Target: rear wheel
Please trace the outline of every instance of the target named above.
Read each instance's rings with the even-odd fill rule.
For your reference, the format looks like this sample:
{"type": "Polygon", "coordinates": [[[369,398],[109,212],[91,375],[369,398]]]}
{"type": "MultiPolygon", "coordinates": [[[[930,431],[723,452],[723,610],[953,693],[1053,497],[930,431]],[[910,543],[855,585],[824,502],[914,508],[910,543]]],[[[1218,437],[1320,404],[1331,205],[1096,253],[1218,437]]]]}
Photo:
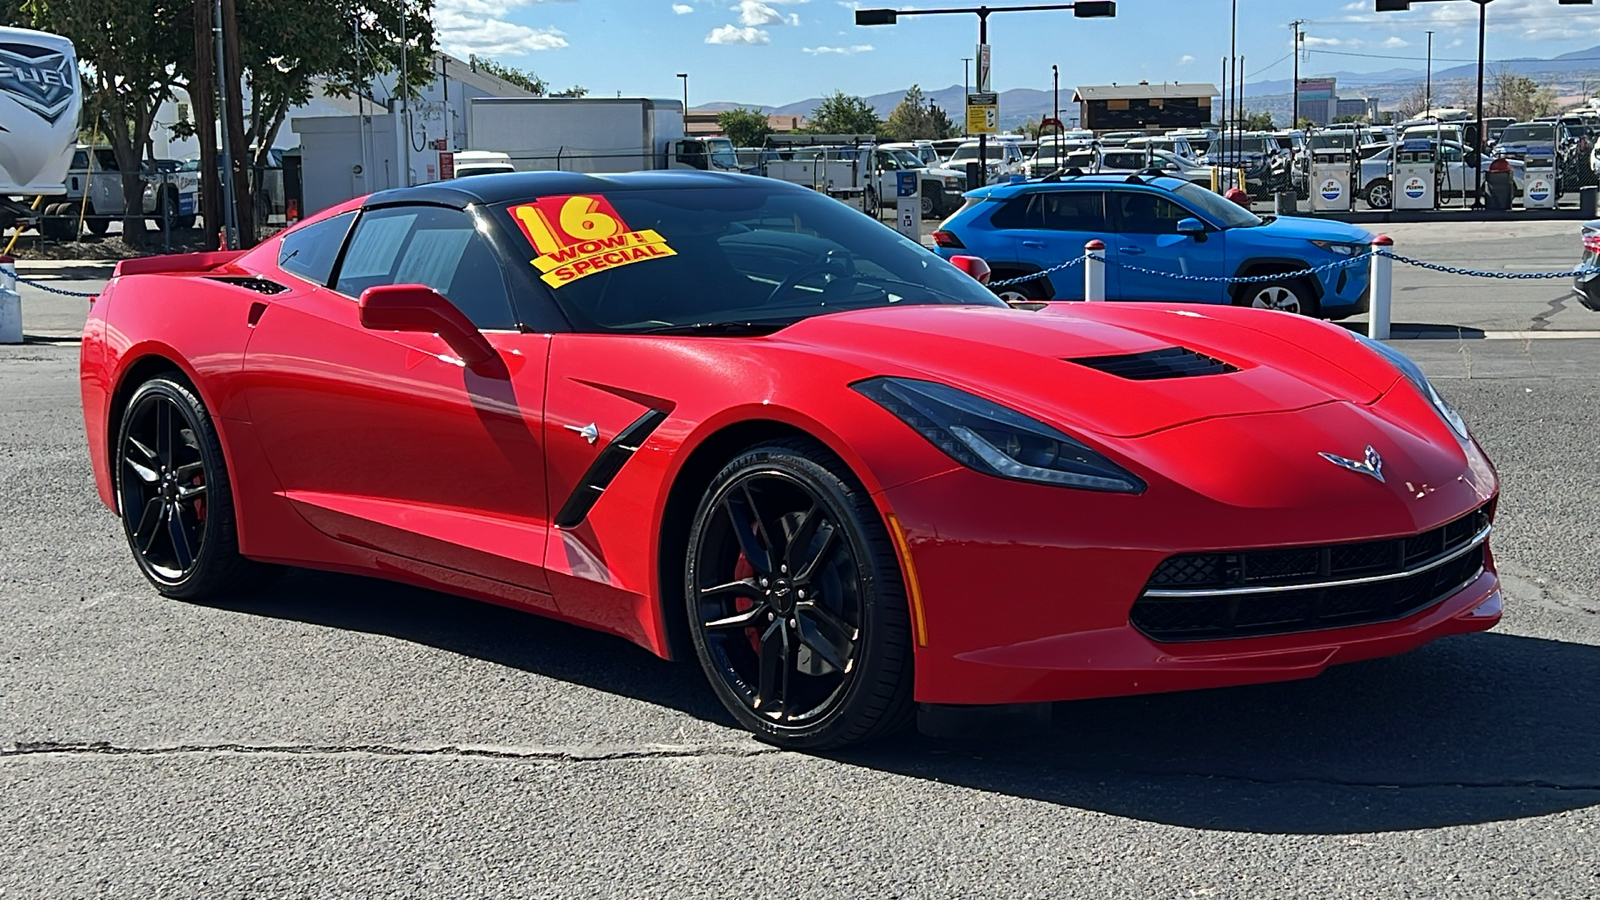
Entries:
{"type": "Polygon", "coordinates": [[[892,545],[870,497],[841,462],[814,440],[798,439],[762,444],[739,455],[717,475],[701,501],[689,535],[685,587],[690,629],[698,658],[717,696],[742,725],[767,741],[795,749],[823,749],[871,739],[905,727],[912,715],[912,663],[908,606],[892,545]]]}
{"type": "Polygon", "coordinates": [[[1374,209],[1389,209],[1393,204],[1392,185],[1388,179],[1378,179],[1369,184],[1365,190],[1365,198],[1368,205],[1374,209]]]}
{"type": "Polygon", "coordinates": [[[122,419],[116,441],[114,480],[120,513],[131,549],[143,573],[163,595],[185,599],[209,599],[265,584],[281,570],[253,562],[239,555],[231,487],[218,437],[207,412],[191,388],[166,375],[147,381],[134,391],[122,419]]]}
{"type": "Polygon", "coordinates": [[[1246,285],[1236,298],[1235,304],[1261,309],[1270,309],[1314,317],[1320,314],[1319,305],[1305,281],[1297,279],[1246,285]]]}

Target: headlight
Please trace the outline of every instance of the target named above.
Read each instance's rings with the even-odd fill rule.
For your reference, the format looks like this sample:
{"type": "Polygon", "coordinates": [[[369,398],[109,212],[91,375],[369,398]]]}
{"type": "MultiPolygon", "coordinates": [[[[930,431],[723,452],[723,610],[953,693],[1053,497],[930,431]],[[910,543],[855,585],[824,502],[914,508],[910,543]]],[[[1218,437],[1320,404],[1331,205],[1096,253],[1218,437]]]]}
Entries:
{"type": "Polygon", "coordinates": [[[1145,491],[1145,483],[1095,451],[1052,427],[1013,410],[949,386],[921,380],[883,377],[857,383],[851,387],[891,412],[944,453],[966,466],[981,472],[1009,479],[1090,490],[1137,494],[1145,491]]]}
{"type": "Polygon", "coordinates": [[[1318,240],[1312,240],[1309,242],[1322,249],[1335,254],[1348,257],[1359,255],[1366,252],[1368,248],[1367,244],[1318,240]]]}
{"type": "Polygon", "coordinates": [[[1471,435],[1464,421],[1448,402],[1440,396],[1417,364],[1403,353],[1382,343],[1355,332],[1350,332],[1359,340],[1367,344],[1372,350],[1395,366],[1431,404],[1439,415],[1461,440],[1471,440],[1471,435]]]}
{"type": "Polygon", "coordinates": [[[960,188],[964,186],[965,182],[965,178],[961,176],[945,176],[943,180],[946,187],[951,188],[960,188]]]}

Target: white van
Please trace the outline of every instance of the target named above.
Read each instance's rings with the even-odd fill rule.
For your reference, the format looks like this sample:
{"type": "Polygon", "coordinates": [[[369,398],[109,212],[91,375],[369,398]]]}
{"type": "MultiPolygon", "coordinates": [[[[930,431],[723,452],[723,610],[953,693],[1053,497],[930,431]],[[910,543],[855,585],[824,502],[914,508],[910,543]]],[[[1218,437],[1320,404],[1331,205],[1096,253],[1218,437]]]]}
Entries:
{"type": "Polygon", "coordinates": [[[508,154],[503,152],[466,150],[454,152],[454,178],[460,178],[481,175],[507,173],[516,171],[508,154]]]}

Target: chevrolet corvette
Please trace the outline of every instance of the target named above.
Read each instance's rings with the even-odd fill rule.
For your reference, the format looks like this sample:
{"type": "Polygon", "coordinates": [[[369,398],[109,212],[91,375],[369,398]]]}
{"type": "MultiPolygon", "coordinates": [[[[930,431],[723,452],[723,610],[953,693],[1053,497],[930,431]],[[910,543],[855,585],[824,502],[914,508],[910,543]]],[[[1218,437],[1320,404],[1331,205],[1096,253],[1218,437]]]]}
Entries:
{"type": "Polygon", "coordinates": [[[980,283],[987,267],[971,256],[948,261],[816,191],[753,177],[676,172],[621,175],[509,173],[387,191],[332,207],[251,249],[124,261],[91,308],[80,353],[83,406],[98,496],[120,517],[137,566],[162,595],[199,600],[262,587],[285,565],[360,574],[462,595],[604,630],[669,659],[697,660],[717,697],[743,726],[780,746],[821,749],[879,737],[909,724],[918,705],[1023,704],[1290,680],[1497,624],[1502,600],[1488,543],[1498,492],[1496,471],[1459,416],[1404,354],[1329,324],[1272,311],[1210,305],[1075,303],[1007,307],[980,283]]]}

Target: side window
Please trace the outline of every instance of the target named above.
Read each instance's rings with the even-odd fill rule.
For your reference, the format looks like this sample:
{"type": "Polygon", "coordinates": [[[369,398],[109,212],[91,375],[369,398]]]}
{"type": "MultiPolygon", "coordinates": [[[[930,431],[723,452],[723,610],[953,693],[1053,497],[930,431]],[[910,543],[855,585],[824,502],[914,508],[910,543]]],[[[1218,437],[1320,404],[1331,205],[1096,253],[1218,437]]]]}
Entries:
{"type": "Polygon", "coordinates": [[[1171,234],[1176,232],[1176,224],[1181,219],[1193,217],[1193,213],[1163,196],[1147,191],[1116,192],[1111,195],[1118,214],[1119,230],[1126,233],[1145,234],[1171,234]]]}
{"type": "Polygon", "coordinates": [[[1001,230],[1034,229],[1043,228],[1041,194],[1035,193],[1016,197],[1004,203],[992,216],[990,221],[992,226],[1001,230]]]}
{"type": "Polygon", "coordinates": [[[435,207],[414,206],[389,208],[365,212],[358,221],[338,274],[335,290],[354,299],[369,287],[392,284],[423,284],[439,292],[481,329],[510,329],[515,325],[502,269],[486,240],[478,233],[473,217],[464,211],[435,207]]]}
{"type": "Polygon", "coordinates": [[[1463,161],[1463,155],[1461,149],[1457,146],[1445,144],[1440,148],[1443,161],[1450,163],[1458,163],[1463,161]]]}
{"type": "Polygon", "coordinates": [[[1104,194],[1097,191],[1069,191],[1045,193],[1037,196],[1042,200],[1043,228],[1065,231],[1096,232],[1105,230],[1104,194]]]}
{"type": "Polygon", "coordinates": [[[319,286],[326,286],[346,235],[356,214],[352,211],[311,224],[291,232],[284,237],[281,244],[277,264],[280,269],[319,286]]]}

